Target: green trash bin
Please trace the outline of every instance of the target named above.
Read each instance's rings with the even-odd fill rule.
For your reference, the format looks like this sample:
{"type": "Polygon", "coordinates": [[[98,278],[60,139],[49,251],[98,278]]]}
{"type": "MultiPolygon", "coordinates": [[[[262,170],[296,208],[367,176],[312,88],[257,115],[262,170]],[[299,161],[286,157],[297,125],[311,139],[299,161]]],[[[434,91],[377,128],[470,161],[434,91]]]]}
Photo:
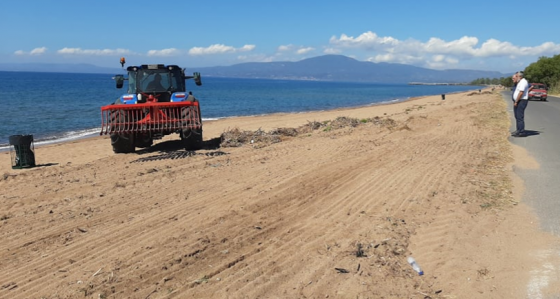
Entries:
{"type": "Polygon", "coordinates": [[[13,135],[9,137],[11,161],[12,169],[18,169],[36,167],[35,160],[33,139],[33,135],[13,135]]]}

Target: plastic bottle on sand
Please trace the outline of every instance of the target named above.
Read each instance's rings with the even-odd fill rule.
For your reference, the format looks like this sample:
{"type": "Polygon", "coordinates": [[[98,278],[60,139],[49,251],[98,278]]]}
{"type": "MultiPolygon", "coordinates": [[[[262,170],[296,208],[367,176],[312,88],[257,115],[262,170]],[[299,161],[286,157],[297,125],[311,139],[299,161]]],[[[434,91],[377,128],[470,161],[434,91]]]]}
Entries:
{"type": "Polygon", "coordinates": [[[412,258],[411,256],[407,258],[408,263],[412,266],[413,270],[415,270],[419,275],[423,275],[424,273],[418,264],[413,257],[412,258]]]}

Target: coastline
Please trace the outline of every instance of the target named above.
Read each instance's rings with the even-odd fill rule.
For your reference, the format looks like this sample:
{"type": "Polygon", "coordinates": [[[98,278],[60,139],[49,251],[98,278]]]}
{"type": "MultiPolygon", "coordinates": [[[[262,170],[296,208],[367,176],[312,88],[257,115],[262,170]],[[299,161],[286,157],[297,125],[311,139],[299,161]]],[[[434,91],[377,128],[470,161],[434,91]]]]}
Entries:
{"type": "MultiPolygon", "coordinates": [[[[339,111],[342,113],[346,110],[389,105],[407,102],[427,97],[438,96],[441,95],[425,95],[427,96],[411,97],[402,100],[398,99],[394,99],[386,101],[364,105],[345,107],[340,107],[327,110],[299,111],[298,112],[261,114],[244,116],[239,116],[223,117],[205,120],[203,118],[203,124],[210,123],[226,119],[247,118],[273,116],[283,116],[293,114],[308,114],[339,111]]],[[[104,137],[97,132],[92,132],[98,129],[100,128],[83,129],[80,131],[86,132],[93,131],[90,133],[79,133],[76,135],[71,135],[59,138],[34,140],[34,146],[35,148],[69,142],[72,142],[85,139],[104,137]]],[[[0,146],[0,153],[7,152],[11,149],[9,144],[5,144],[0,146]]],[[[479,89],[475,89],[467,91],[459,91],[447,93],[447,95],[473,92],[479,89]]],[[[59,134],[63,135],[68,134],[68,132],[60,132],[59,134]]]]}
{"type": "MultiPolygon", "coordinates": [[[[84,127],[73,125],[65,129],[62,125],[52,124],[53,128],[59,127],[60,131],[53,131],[50,128],[47,133],[37,128],[33,130],[34,127],[16,127],[8,126],[4,128],[3,132],[4,138],[0,143],[0,152],[7,150],[9,146],[8,141],[8,136],[21,134],[26,135],[33,135],[35,144],[38,145],[52,143],[57,143],[66,140],[80,139],[84,136],[88,137],[95,136],[95,132],[99,129],[97,126],[89,127],[84,127]]],[[[331,106],[327,110],[343,108],[358,107],[405,101],[411,96],[400,98],[398,94],[404,97],[407,92],[396,92],[392,98],[388,98],[380,102],[363,101],[368,95],[363,93],[358,96],[359,100],[350,99],[347,101],[334,101],[333,97],[326,96],[324,105],[322,105],[313,98],[310,102],[312,106],[307,107],[298,105],[292,105],[294,112],[277,112],[280,113],[302,113],[299,111],[311,112],[324,110],[320,106],[331,106]],[[315,109],[305,111],[305,109],[315,107],[315,109]]],[[[221,107],[215,107],[216,103],[211,101],[206,104],[204,111],[209,111],[202,116],[210,113],[214,115],[208,120],[224,118],[238,117],[244,115],[230,115],[231,113],[221,110],[221,107]]],[[[268,112],[261,114],[258,110],[267,106],[254,110],[253,116],[269,114],[268,112]]],[[[344,96],[339,91],[335,90],[334,95],[344,96]]],[[[78,122],[71,121],[67,124],[73,124],[78,122]]],[[[372,96],[377,97],[372,89],[372,96]]],[[[278,91],[272,96],[279,96],[278,91]]],[[[271,109],[274,110],[286,110],[284,109],[271,109]]],[[[253,97],[252,101],[253,105],[255,100],[253,97]]],[[[414,94],[419,92],[417,91],[411,93],[414,94]]]]}

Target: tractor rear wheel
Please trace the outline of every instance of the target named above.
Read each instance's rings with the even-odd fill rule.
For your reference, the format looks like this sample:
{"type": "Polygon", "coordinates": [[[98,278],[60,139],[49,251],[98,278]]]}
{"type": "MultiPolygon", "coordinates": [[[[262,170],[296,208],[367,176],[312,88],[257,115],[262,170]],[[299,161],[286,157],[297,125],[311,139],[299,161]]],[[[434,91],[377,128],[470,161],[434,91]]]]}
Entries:
{"type": "Polygon", "coordinates": [[[181,133],[181,137],[185,150],[190,151],[194,150],[198,150],[202,148],[203,139],[202,134],[202,130],[200,129],[184,129],[181,133]]]}
{"type": "MultiPolygon", "coordinates": [[[[129,133],[127,134],[122,133],[120,134],[110,134],[111,143],[114,153],[131,153],[135,151],[134,135],[129,133]]],[[[116,111],[111,114],[111,122],[116,124],[120,123],[124,123],[126,120],[125,112],[121,111],[116,111]]],[[[119,131],[118,126],[114,131],[119,131]]]]}
{"type": "Polygon", "coordinates": [[[144,148],[151,147],[149,146],[153,145],[153,140],[151,136],[150,135],[140,134],[136,134],[134,138],[135,143],[135,147],[144,148]]]}
{"type": "Polygon", "coordinates": [[[201,113],[195,114],[193,110],[194,107],[188,107],[182,109],[181,116],[182,119],[186,128],[182,130],[180,134],[185,150],[189,151],[201,149],[203,143],[202,128],[194,129],[196,128],[188,128],[189,127],[192,122],[198,121],[198,123],[202,123],[201,122],[200,118],[196,119],[201,113]]]}
{"type": "Polygon", "coordinates": [[[134,143],[133,136],[132,134],[113,134],[110,136],[111,140],[111,144],[113,148],[114,153],[131,153],[135,151],[135,147],[134,143]]]}

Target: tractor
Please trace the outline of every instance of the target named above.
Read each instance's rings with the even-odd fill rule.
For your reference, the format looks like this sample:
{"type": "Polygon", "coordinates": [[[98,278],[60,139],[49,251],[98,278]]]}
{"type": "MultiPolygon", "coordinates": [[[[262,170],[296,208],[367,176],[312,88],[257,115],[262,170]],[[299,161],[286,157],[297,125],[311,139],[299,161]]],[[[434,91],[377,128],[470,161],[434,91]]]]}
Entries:
{"type": "MultiPolygon", "coordinates": [[[[128,78],[118,74],[113,77],[119,89],[123,87],[124,81],[128,81],[128,87],[127,92],[119,97],[114,103],[101,107],[101,135],[109,135],[114,153],[132,153],[137,148],[145,148],[150,147],[155,139],[160,139],[164,136],[175,133],[179,134],[184,148],[189,151],[200,149],[203,143],[202,130],[202,123],[199,102],[191,93],[186,91],[186,79],[193,79],[197,86],[201,85],[201,75],[196,72],[191,76],[185,76],[185,70],[175,65],[149,64],[150,65],[131,66],[127,67],[128,78]]],[[[124,68],[124,58],[121,58],[121,63],[124,68]]]]}

